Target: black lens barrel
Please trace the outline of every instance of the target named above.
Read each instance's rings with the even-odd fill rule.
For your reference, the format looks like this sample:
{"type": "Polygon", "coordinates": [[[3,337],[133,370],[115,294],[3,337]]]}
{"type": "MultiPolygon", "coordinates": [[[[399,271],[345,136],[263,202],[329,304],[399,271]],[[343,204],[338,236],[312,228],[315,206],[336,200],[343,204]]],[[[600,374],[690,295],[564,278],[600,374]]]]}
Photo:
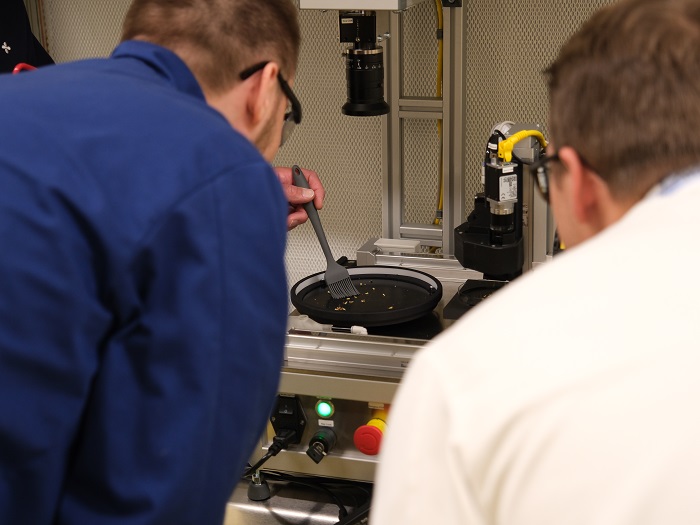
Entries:
{"type": "Polygon", "coordinates": [[[384,98],[384,82],[383,51],[381,47],[371,49],[347,49],[346,54],[347,101],[342,108],[343,114],[351,116],[372,116],[383,115],[389,113],[389,107],[384,98]]]}

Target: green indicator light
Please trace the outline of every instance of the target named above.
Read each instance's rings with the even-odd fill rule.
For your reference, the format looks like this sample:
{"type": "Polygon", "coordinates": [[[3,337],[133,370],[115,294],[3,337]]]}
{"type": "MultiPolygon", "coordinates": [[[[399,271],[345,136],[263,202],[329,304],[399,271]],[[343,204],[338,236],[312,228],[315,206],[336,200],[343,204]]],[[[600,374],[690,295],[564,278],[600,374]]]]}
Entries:
{"type": "Polygon", "coordinates": [[[319,400],[316,405],[316,412],[318,416],[324,418],[328,418],[332,416],[334,412],[334,408],[333,404],[329,401],[323,400],[319,400]]]}

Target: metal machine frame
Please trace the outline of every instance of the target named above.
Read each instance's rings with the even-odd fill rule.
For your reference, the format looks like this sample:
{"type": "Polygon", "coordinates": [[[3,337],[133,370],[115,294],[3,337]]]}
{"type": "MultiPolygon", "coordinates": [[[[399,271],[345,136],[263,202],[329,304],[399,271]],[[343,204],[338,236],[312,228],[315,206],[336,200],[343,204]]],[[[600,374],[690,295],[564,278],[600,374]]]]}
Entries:
{"type": "MultiPolygon", "coordinates": [[[[443,97],[408,97],[403,94],[403,73],[402,54],[403,25],[401,14],[396,12],[388,13],[388,31],[391,36],[387,44],[385,75],[386,98],[391,110],[383,124],[382,236],[388,239],[418,240],[421,247],[441,247],[441,262],[436,256],[427,257],[422,253],[409,254],[411,250],[403,250],[400,264],[423,268],[430,273],[436,271],[447,278],[463,281],[475,277],[464,270],[454,258],[454,231],[466,218],[466,195],[464,153],[466,131],[464,44],[465,11],[459,2],[442,2],[451,7],[443,7],[443,38],[444,44],[443,97]],[[441,225],[404,223],[403,188],[404,158],[403,133],[405,119],[443,120],[442,152],[443,196],[444,209],[441,225]],[[444,274],[447,268],[451,269],[449,277],[444,274]]],[[[546,202],[535,192],[531,177],[524,177],[524,199],[525,271],[545,262],[550,258],[554,232],[553,221],[546,202]]],[[[376,247],[370,245],[378,240],[372,240],[360,248],[357,258],[360,265],[375,264],[371,261],[376,255],[396,253],[400,250],[383,247],[380,240],[376,247]]],[[[485,132],[484,141],[488,138],[485,132]]]]}
{"type": "Polygon", "coordinates": [[[444,44],[443,97],[405,97],[402,92],[403,66],[401,58],[403,31],[402,16],[398,13],[391,13],[389,23],[390,38],[385,80],[387,99],[391,109],[387,119],[383,123],[384,138],[383,149],[383,236],[390,238],[419,239],[423,245],[442,247],[444,255],[452,255],[452,231],[465,217],[464,157],[463,152],[465,131],[464,50],[464,11],[462,7],[443,8],[443,38],[444,44]],[[404,119],[420,119],[443,120],[443,165],[444,209],[442,226],[403,223],[403,123],[404,119]]]}

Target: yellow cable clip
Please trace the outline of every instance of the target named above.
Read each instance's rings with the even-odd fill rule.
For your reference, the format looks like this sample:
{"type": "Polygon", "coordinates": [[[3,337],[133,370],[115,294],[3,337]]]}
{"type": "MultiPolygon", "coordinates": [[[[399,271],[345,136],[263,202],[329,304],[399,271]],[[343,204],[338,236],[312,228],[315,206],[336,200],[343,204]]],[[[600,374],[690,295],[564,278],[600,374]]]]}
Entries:
{"type": "Polygon", "coordinates": [[[527,137],[534,137],[539,141],[543,148],[547,147],[547,143],[542,132],[535,130],[525,130],[518,132],[506,139],[501,141],[498,146],[498,150],[497,157],[511,163],[512,157],[512,153],[516,143],[527,137]]]}

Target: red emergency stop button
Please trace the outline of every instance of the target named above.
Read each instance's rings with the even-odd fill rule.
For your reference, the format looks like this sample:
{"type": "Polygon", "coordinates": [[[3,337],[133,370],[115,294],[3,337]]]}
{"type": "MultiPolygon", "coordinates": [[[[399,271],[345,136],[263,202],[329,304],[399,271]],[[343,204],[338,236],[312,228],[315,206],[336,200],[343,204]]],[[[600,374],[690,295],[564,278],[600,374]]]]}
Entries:
{"type": "Polygon", "coordinates": [[[381,442],[386,425],[385,421],[381,419],[376,418],[371,420],[365,425],[358,427],[354,434],[354,443],[357,449],[364,454],[369,455],[376,455],[379,453],[381,442]]]}

